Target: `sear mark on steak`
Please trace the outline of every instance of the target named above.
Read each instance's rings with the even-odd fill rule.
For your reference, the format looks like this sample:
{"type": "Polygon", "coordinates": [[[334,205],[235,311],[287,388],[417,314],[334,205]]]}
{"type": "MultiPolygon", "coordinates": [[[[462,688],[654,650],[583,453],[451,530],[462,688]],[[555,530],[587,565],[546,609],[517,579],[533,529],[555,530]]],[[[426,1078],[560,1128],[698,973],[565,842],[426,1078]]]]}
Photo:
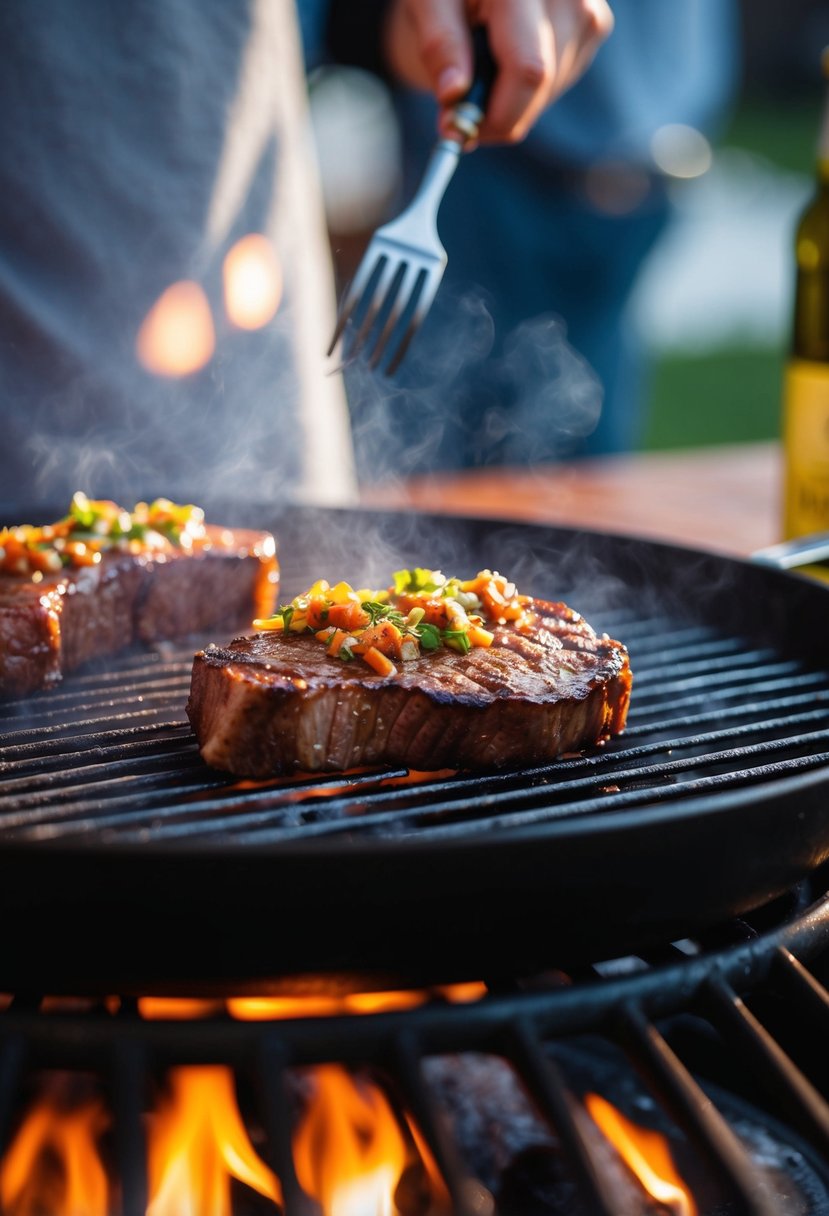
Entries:
{"type": "Polygon", "coordinates": [[[510,625],[494,627],[494,644],[462,655],[447,648],[400,665],[396,675],[378,676],[364,663],[330,657],[313,637],[269,632],[235,639],[227,647],[206,649],[195,656],[187,712],[206,763],[239,776],[257,779],[299,771],[342,771],[359,766],[398,765],[425,771],[542,763],[605,741],[624,728],[632,679],[626,647],[596,632],[565,604],[533,601],[528,604],[530,623],[519,631],[510,625]]]}
{"type": "Polygon", "coordinates": [[[115,654],[136,642],[147,643],[184,636],[220,625],[235,626],[272,610],[277,590],[278,570],[271,537],[263,533],[207,527],[207,543],[192,553],[182,549],[158,555],[109,551],[97,565],[66,569],[44,576],[40,582],[12,575],[0,575],[0,696],[22,696],[60,682],[65,674],[94,658],[115,654]]]}

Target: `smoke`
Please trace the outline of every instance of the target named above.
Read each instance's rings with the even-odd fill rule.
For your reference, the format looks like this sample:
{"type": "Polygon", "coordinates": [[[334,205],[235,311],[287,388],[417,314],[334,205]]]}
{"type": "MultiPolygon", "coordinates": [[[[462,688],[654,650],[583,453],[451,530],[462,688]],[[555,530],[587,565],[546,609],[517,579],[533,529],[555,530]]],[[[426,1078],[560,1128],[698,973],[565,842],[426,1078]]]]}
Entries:
{"type": "Polygon", "coordinates": [[[369,368],[367,360],[360,356],[345,369],[359,475],[364,483],[387,482],[417,474],[502,464],[530,467],[568,459],[577,454],[600,420],[603,393],[599,378],[568,341],[564,323],[558,316],[546,315],[527,321],[498,343],[487,301],[478,293],[459,297],[442,291],[397,375],[392,380],[369,368]]]}
{"type": "MultiPolygon", "coordinates": [[[[155,376],[138,366],[131,342],[116,343],[93,359],[92,370],[81,352],[75,359],[70,354],[44,369],[31,399],[26,367],[15,377],[13,362],[7,361],[3,377],[11,399],[18,398],[10,418],[9,446],[0,455],[0,498],[14,510],[38,503],[64,510],[75,490],[82,489],[94,497],[110,497],[130,507],[135,501],[160,495],[206,505],[213,501],[252,500],[272,504],[291,497],[301,468],[300,435],[295,419],[301,404],[289,335],[278,325],[250,333],[224,326],[219,329],[216,355],[204,370],[179,380],[155,376]]],[[[292,309],[289,301],[283,305],[283,316],[292,309]]]]}

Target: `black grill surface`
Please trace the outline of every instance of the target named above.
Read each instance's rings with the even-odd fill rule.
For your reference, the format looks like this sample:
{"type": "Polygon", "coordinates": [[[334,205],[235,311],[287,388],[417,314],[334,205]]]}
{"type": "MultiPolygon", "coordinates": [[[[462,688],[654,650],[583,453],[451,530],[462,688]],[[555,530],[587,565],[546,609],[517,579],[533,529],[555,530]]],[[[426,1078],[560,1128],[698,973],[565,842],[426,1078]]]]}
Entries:
{"type": "Polygon", "coordinates": [[[470,831],[529,826],[573,816],[608,812],[728,790],[821,768],[829,759],[829,673],[705,626],[679,627],[665,617],[619,615],[592,615],[596,626],[627,642],[635,675],[635,691],[625,736],[592,754],[521,772],[422,775],[412,782],[404,769],[302,777],[263,783],[241,783],[202,764],[185,713],[194,643],[113,660],[108,670],[74,676],[57,692],[5,707],[2,717],[2,829],[3,841],[153,844],[220,844],[223,849],[343,836],[447,838],[470,831]]]}
{"type": "Polygon", "coordinates": [[[75,917],[85,935],[102,936],[102,909],[112,907],[126,955],[134,951],[133,918],[183,917],[189,956],[206,906],[242,937],[264,910],[271,928],[289,915],[292,929],[266,951],[272,970],[364,963],[387,969],[425,935],[434,971],[436,938],[448,939],[447,953],[488,931],[495,959],[504,947],[513,963],[527,951],[620,950],[640,938],[681,932],[769,899],[828,854],[829,812],[824,810],[829,749],[829,660],[822,634],[829,592],[795,576],[637,540],[491,522],[296,510],[275,521],[283,570],[283,598],[289,598],[318,576],[370,583],[404,564],[438,565],[466,576],[485,566],[502,569],[530,593],[567,600],[595,626],[628,644],[635,679],[627,732],[602,749],[530,770],[412,776],[401,770],[241,783],[202,764],[185,715],[193,649],[222,635],[122,655],[75,674],[57,690],[0,706],[0,868],[5,906],[22,915],[22,939],[64,940],[54,921],[75,917]],[[400,915],[391,940],[384,907],[400,915]]]}

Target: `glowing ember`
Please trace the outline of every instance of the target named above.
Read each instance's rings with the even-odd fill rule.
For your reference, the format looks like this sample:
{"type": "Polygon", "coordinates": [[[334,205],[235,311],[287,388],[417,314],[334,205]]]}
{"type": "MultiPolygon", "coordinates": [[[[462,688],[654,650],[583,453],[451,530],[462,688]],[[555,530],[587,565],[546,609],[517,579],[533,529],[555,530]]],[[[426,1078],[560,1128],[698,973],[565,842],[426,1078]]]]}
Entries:
{"type": "Polygon", "coordinates": [[[138,1010],[141,1017],[147,1020],[182,1020],[186,1021],[206,1018],[223,1012],[223,1002],[194,998],[143,997],[138,999],[138,1010]]]}
{"type": "Polygon", "coordinates": [[[225,1011],[235,1019],[244,1021],[277,1020],[401,1011],[418,1007],[433,999],[440,999],[457,1004],[469,1003],[482,999],[488,992],[484,983],[476,981],[420,989],[349,993],[334,992],[302,993],[260,997],[232,997],[225,1001],[194,998],[143,997],[138,1000],[139,1014],[147,1020],[181,1020],[200,1019],[220,1015],[225,1011]]]}
{"type": "Polygon", "coordinates": [[[136,342],[136,350],[139,360],[147,370],[159,375],[177,378],[191,374],[205,366],[212,357],[215,346],[215,332],[209,304],[202,287],[194,281],[178,281],[165,290],[150,310],[139,331],[136,342]]]}
{"type": "Polygon", "coordinates": [[[424,989],[352,993],[293,995],[274,997],[230,998],[227,1002],[227,1011],[234,1018],[247,1021],[377,1013],[399,1011],[415,1008],[438,996],[452,1003],[471,1003],[486,995],[486,986],[478,981],[424,989]]]}
{"type": "Polygon", "coordinates": [[[409,1158],[409,1152],[398,1123],[381,1090],[367,1082],[354,1080],[340,1066],[328,1065],[313,1069],[314,1097],[294,1138],[294,1154],[298,1179],[303,1189],[320,1203],[324,1216],[396,1216],[395,1191],[409,1158]]]}
{"type": "Polygon", "coordinates": [[[0,1165],[0,1207],[5,1216],[40,1216],[44,1213],[69,1216],[109,1216],[108,1185],[97,1145],[110,1120],[99,1101],[91,1101],[73,1110],[65,1108],[51,1096],[37,1104],[26,1117],[0,1165]]]}
{"type": "Polygon", "coordinates": [[[307,995],[266,998],[229,998],[226,1008],[232,1017],[245,1021],[274,1020],[399,1010],[413,1008],[425,1002],[429,997],[425,992],[403,992],[373,993],[371,994],[307,995]]]}
{"type": "Polygon", "coordinates": [[[225,307],[228,319],[239,328],[253,330],[260,328],[269,322],[275,314],[280,304],[283,286],[281,268],[271,242],[261,234],[249,234],[238,241],[226,255],[223,268],[225,307]]]}
{"type": "Polygon", "coordinates": [[[170,1073],[171,1097],[150,1120],[148,1153],[150,1202],[146,1216],[182,1216],[187,1213],[208,1213],[212,1216],[231,1216],[231,1177],[240,1181],[277,1204],[281,1204],[281,1189],[275,1176],[256,1155],[238,1111],[232,1074],[226,1067],[181,1067],[170,1073]]]}
{"type": "Polygon", "coordinates": [[[585,1104],[591,1117],[615,1148],[647,1193],[675,1216],[696,1216],[697,1208],[674,1166],[666,1138],[658,1132],[642,1128],[626,1119],[615,1107],[596,1094],[586,1094],[585,1104]]]}

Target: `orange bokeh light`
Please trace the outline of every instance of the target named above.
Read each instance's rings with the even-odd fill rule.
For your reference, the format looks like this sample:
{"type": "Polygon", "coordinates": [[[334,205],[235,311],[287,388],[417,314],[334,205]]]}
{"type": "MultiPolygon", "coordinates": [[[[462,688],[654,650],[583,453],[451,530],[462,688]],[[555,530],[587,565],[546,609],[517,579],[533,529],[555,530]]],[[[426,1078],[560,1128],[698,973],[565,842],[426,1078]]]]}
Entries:
{"type": "Polygon", "coordinates": [[[242,329],[253,330],[263,327],[273,318],[281,301],[283,286],[282,269],[272,244],[264,235],[252,233],[245,236],[235,243],[225,257],[223,267],[224,297],[226,314],[231,323],[242,329]]]}
{"type": "Polygon", "coordinates": [[[209,363],[215,348],[215,332],[210,306],[203,288],[195,281],[183,280],[173,284],[164,291],[149,311],[142,324],[136,340],[136,352],[139,360],[147,370],[161,376],[179,378],[196,372],[209,363]]]}

